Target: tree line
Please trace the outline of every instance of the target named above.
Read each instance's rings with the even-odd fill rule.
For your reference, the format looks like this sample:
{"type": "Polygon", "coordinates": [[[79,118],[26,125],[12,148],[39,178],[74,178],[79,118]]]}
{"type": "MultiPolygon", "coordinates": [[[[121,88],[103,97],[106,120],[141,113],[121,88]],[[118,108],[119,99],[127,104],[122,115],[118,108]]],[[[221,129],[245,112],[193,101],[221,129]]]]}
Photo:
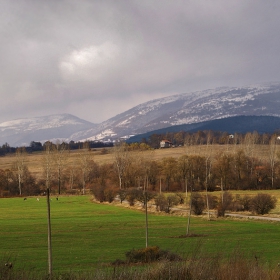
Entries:
{"type": "MultiPolygon", "coordinates": [[[[17,149],[20,148],[25,148],[25,151],[29,153],[41,151],[43,151],[50,141],[47,141],[42,144],[41,142],[37,141],[31,141],[29,145],[29,146],[16,147],[12,147],[7,143],[3,144],[0,148],[0,156],[3,156],[7,154],[12,154],[16,153],[17,149]]],[[[76,142],[74,141],[64,142],[60,143],[59,141],[55,144],[61,146],[65,146],[70,150],[74,150],[81,149],[83,146],[85,142],[87,142],[91,149],[92,148],[105,148],[112,147],[113,143],[108,142],[94,141],[87,141],[83,142],[81,141],[76,142]]]]}
{"type": "Polygon", "coordinates": [[[140,143],[145,143],[149,145],[153,148],[159,148],[161,139],[168,139],[174,146],[193,145],[205,145],[210,142],[214,144],[218,144],[222,145],[229,144],[242,144],[248,141],[248,139],[256,144],[265,145],[269,145],[271,138],[276,134],[280,135],[280,132],[271,133],[265,133],[261,134],[256,131],[252,132],[245,133],[237,133],[231,134],[227,132],[207,130],[202,130],[204,131],[190,132],[183,131],[177,132],[171,132],[156,134],[152,134],[151,136],[142,138],[140,143]]]}
{"type": "Polygon", "coordinates": [[[193,154],[191,145],[186,144],[185,153],[178,158],[168,157],[156,161],[153,155],[154,151],[147,145],[118,143],[109,151],[113,153],[112,163],[100,164],[94,161],[93,152],[89,142],[85,142],[79,150],[76,162],[69,162],[69,146],[65,144],[54,144],[50,142],[45,142],[42,160],[40,166],[43,176],[37,177],[31,174],[26,163],[26,148],[17,148],[15,160],[12,169],[0,170],[0,195],[36,195],[42,193],[48,183],[53,193],[85,193],[91,190],[98,196],[105,193],[109,196],[119,189],[140,188],[160,192],[170,192],[211,191],[220,190],[224,191],[233,190],[259,190],[280,188],[280,156],[277,135],[270,138],[268,155],[267,159],[258,157],[258,148],[249,136],[245,145],[233,145],[222,152],[217,152],[210,141],[201,155],[193,154]],[[143,150],[147,151],[144,156],[143,150]]]}

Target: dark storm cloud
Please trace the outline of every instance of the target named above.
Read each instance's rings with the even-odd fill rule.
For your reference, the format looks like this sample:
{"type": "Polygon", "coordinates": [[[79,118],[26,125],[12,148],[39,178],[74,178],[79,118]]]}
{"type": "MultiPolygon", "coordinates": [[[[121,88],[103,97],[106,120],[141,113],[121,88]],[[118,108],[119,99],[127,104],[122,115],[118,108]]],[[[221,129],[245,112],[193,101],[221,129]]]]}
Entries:
{"type": "Polygon", "coordinates": [[[176,93],[181,93],[221,86],[237,86],[279,80],[280,39],[278,34],[280,5],[279,1],[237,0],[223,0],[169,1],[165,0],[145,1],[31,1],[5,1],[1,0],[0,25],[1,38],[0,51],[1,66],[0,70],[1,116],[0,121],[18,118],[67,112],[94,122],[100,122],[142,102],[176,93]]]}

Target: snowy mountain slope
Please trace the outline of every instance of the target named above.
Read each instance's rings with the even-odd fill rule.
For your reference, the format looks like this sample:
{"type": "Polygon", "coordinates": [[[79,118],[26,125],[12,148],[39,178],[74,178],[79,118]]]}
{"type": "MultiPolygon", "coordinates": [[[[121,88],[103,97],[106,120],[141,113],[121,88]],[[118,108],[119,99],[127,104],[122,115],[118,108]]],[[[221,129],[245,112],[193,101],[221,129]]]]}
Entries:
{"type": "Polygon", "coordinates": [[[220,88],[175,95],[143,103],[108,120],[102,123],[97,125],[67,114],[54,115],[36,118],[15,120],[8,122],[0,123],[0,144],[8,143],[12,146],[27,145],[32,141],[38,141],[43,142],[47,140],[55,141],[59,139],[67,141],[73,140],[75,141],[94,140],[111,141],[118,138],[127,138],[131,136],[159,129],[182,124],[190,124],[236,116],[276,116],[280,117],[280,84],[267,84],[269,85],[253,86],[236,88],[220,88]]]}
{"type": "Polygon", "coordinates": [[[19,119],[0,123],[0,143],[3,144],[7,142],[10,146],[29,145],[31,141],[37,141],[44,142],[48,140],[53,140],[55,141],[59,139],[62,140],[67,139],[74,133],[78,131],[82,131],[97,126],[94,124],[86,121],[69,114],[59,114],[47,116],[30,118],[26,119],[19,119]]]}
{"type": "Polygon", "coordinates": [[[73,134],[70,138],[74,139],[105,140],[139,134],[158,129],[175,125],[195,123],[234,116],[243,115],[247,115],[280,116],[280,84],[267,84],[269,85],[244,87],[238,88],[221,88],[177,95],[150,101],[139,105],[102,123],[93,129],[73,134]]]}

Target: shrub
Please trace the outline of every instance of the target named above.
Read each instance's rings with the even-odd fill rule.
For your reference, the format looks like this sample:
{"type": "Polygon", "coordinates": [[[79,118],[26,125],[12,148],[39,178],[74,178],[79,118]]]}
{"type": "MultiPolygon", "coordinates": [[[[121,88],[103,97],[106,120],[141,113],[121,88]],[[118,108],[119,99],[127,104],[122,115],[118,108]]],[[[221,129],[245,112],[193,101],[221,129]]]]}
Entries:
{"type": "Polygon", "coordinates": [[[201,194],[197,193],[193,193],[192,196],[192,210],[195,215],[200,215],[202,214],[204,209],[205,209],[205,202],[204,198],[201,194]]]}
{"type": "Polygon", "coordinates": [[[167,206],[165,210],[166,213],[170,213],[171,208],[174,206],[178,205],[180,201],[180,199],[177,195],[171,194],[173,195],[168,195],[166,198],[167,202],[167,206]]]}
{"type": "Polygon", "coordinates": [[[128,201],[130,206],[134,206],[135,202],[135,201],[138,197],[139,193],[138,195],[138,190],[136,188],[132,188],[127,190],[127,195],[126,197],[128,201]]]}
{"type": "Polygon", "coordinates": [[[148,191],[138,190],[137,199],[139,202],[143,203],[143,206],[145,206],[145,202],[147,199],[147,202],[153,199],[156,195],[156,193],[152,191],[148,191]]]}
{"type": "Polygon", "coordinates": [[[175,194],[179,197],[180,201],[179,204],[184,204],[184,200],[185,200],[186,195],[187,194],[178,192],[175,194]]]}
{"type": "Polygon", "coordinates": [[[230,210],[232,206],[233,199],[232,195],[228,192],[226,190],[221,196],[218,202],[217,209],[217,216],[220,217],[225,215],[225,211],[228,210],[230,210]]]}
{"type": "Polygon", "coordinates": [[[155,197],[155,202],[157,210],[161,211],[165,211],[166,213],[170,213],[171,208],[174,206],[178,205],[180,201],[180,199],[177,195],[173,194],[166,196],[162,195],[164,194],[160,194],[155,197]]]}
{"type": "Polygon", "coordinates": [[[251,209],[252,198],[248,195],[244,195],[244,196],[239,198],[239,202],[243,209],[243,211],[250,211],[251,209]]]}
{"type": "Polygon", "coordinates": [[[96,185],[92,190],[93,193],[95,197],[95,199],[101,202],[103,202],[107,199],[105,199],[105,195],[104,190],[105,192],[105,187],[101,185],[96,185]]]}
{"type": "Polygon", "coordinates": [[[106,187],[104,191],[105,201],[108,201],[109,203],[113,202],[117,192],[116,191],[115,189],[111,187],[106,187]]]}
{"type": "Polygon", "coordinates": [[[111,203],[114,199],[116,195],[116,190],[114,188],[110,187],[108,187],[100,185],[96,185],[93,189],[92,187],[92,191],[95,197],[95,199],[101,202],[102,202],[106,201],[111,203]]]}
{"type": "Polygon", "coordinates": [[[218,203],[218,199],[217,196],[211,195],[208,194],[208,197],[209,209],[213,209],[217,208],[218,203]]]}
{"type": "Polygon", "coordinates": [[[119,197],[121,204],[126,198],[127,194],[127,190],[123,189],[121,189],[117,192],[119,196],[119,197]]]}
{"type": "Polygon", "coordinates": [[[166,250],[161,250],[159,247],[155,246],[150,246],[152,247],[148,247],[140,249],[134,249],[126,253],[127,262],[130,263],[137,263],[139,262],[144,263],[148,263],[161,260],[176,261],[183,259],[178,255],[170,252],[166,250]]]}
{"type": "Polygon", "coordinates": [[[160,194],[155,197],[155,201],[156,209],[159,211],[165,211],[165,210],[167,206],[167,201],[166,197],[162,194],[160,194]]]}
{"type": "Polygon", "coordinates": [[[240,195],[238,194],[236,194],[235,197],[235,199],[233,199],[232,204],[231,210],[234,211],[244,211],[244,208],[242,203],[242,199],[240,195]]]}
{"type": "Polygon", "coordinates": [[[276,207],[276,205],[277,199],[269,194],[260,193],[258,194],[252,198],[251,203],[251,209],[254,213],[262,215],[269,213],[270,211],[276,207]]]}

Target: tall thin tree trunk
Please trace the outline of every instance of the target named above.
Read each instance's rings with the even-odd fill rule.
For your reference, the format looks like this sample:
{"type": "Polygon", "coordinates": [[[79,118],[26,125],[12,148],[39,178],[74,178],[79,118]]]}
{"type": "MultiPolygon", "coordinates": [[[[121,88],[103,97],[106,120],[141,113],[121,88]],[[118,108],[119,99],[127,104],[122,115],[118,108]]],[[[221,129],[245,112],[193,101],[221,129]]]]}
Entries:
{"type": "Polygon", "coordinates": [[[21,197],[22,193],[21,182],[21,176],[20,172],[18,176],[19,188],[19,194],[21,197]]]}
{"type": "Polygon", "coordinates": [[[186,198],[187,200],[188,190],[188,182],[186,177],[185,182],[185,188],[186,194],[186,198]]]}
{"type": "Polygon", "coordinates": [[[189,235],[190,226],[190,222],[192,207],[192,185],[191,187],[191,191],[190,195],[189,208],[188,220],[187,225],[186,235],[189,235]]]}
{"type": "MultiPolygon", "coordinates": [[[[206,177],[205,181],[206,197],[206,202],[208,217],[209,222],[210,220],[210,213],[209,204],[208,189],[208,163],[207,165],[208,160],[206,158],[206,177]]],[[[210,170],[210,166],[209,164],[209,168],[210,170]]]]}
{"type": "Polygon", "coordinates": [[[61,177],[60,179],[61,175],[61,172],[59,168],[58,175],[58,193],[60,196],[61,190],[61,177]]]}
{"type": "Polygon", "coordinates": [[[224,196],[223,185],[223,180],[221,176],[221,185],[222,199],[222,205],[223,203],[224,196]]]}
{"type": "Polygon", "coordinates": [[[50,277],[52,274],[52,251],[51,234],[51,224],[50,207],[50,191],[48,186],[47,191],[47,203],[48,221],[48,270],[50,277]]]}
{"type": "Polygon", "coordinates": [[[147,191],[145,191],[145,219],[146,235],[146,249],[148,246],[148,218],[147,203],[147,191]]]}

